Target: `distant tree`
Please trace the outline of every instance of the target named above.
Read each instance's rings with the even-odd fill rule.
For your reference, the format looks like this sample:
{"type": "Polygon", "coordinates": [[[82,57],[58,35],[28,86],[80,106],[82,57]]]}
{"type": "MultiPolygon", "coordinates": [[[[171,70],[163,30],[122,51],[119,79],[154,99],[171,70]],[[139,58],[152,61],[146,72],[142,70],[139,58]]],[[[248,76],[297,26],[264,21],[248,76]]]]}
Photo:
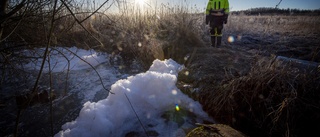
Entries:
{"type": "Polygon", "coordinates": [[[261,15],[300,15],[315,16],[319,16],[320,14],[320,9],[316,10],[309,10],[303,9],[305,10],[299,9],[292,9],[288,8],[286,9],[282,9],[270,7],[259,7],[257,8],[252,8],[247,10],[237,11],[233,11],[232,14],[235,15],[241,15],[239,14],[244,13],[246,15],[250,15],[254,16],[261,15]]]}

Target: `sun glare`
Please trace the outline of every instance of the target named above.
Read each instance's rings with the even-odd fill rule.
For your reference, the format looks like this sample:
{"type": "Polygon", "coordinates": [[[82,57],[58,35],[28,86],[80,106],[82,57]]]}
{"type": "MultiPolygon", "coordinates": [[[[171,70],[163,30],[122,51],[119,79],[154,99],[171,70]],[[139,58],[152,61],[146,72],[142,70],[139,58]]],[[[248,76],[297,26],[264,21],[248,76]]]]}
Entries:
{"type": "Polygon", "coordinates": [[[135,3],[139,5],[139,6],[143,6],[144,2],[144,0],[135,0],[135,3]]]}

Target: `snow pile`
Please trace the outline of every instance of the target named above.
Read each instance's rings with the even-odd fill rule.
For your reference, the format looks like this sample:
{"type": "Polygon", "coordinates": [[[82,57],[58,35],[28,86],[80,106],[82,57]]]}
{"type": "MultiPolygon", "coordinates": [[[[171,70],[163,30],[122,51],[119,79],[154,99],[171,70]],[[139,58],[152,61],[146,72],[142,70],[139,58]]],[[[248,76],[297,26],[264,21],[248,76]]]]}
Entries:
{"type": "Polygon", "coordinates": [[[111,94],[105,99],[95,102],[86,102],[81,110],[79,115],[74,121],[66,123],[62,127],[63,130],[56,134],[55,137],[66,136],[89,137],[103,137],[107,136],[118,137],[134,135],[137,136],[146,136],[146,134],[150,135],[167,137],[176,136],[185,136],[183,129],[190,127],[197,122],[202,122],[202,120],[211,120],[203,110],[199,103],[191,99],[180,91],[175,85],[178,73],[183,67],[170,59],[165,61],[155,60],[147,73],[143,73],[120,80],[111,86],[111,92],[116,94],[111,94]]]}

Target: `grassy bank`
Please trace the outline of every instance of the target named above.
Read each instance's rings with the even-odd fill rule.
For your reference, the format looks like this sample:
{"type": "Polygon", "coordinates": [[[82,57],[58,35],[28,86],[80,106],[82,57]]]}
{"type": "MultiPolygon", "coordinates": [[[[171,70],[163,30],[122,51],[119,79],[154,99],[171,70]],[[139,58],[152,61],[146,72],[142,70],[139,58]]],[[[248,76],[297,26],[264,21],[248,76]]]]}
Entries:
{"type": "Polygon", "coordinates": [[[315,135],[319,126],[318,122],[320,117],[319,109],[319,105],[320,94],[316,92],[319,91],[320,76],[319,71],[315,70],[306,73],[290,67],[290,64],[284,64],[279,61],[271,61],[261,60],[255,64],[247,75],[225,81],[219,85],[206,88],[200,92],[199,99],[204,104],[204,109],[208,111],[219,122],[231,125],[250,136],[310,136],[315,135]]]}

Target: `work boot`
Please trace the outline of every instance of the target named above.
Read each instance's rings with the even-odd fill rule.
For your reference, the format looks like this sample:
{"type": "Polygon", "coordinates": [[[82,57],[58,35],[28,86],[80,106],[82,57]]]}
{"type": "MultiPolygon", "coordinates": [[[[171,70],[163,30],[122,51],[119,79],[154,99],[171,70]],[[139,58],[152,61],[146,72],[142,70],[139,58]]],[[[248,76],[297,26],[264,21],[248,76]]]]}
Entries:
{"type": "Polygon", "coordinates": [[[222,38],[223,37],[219,36],[217,38],[217,46],[218,48],[222,46],[221,45],[222,38]]]}
{"type": "Polygon", "coordinates": [[[211,36],[211,44],[212,42],[211,46],[214,47],[216,46],[216,37],[215,36],[211,36]]]}

